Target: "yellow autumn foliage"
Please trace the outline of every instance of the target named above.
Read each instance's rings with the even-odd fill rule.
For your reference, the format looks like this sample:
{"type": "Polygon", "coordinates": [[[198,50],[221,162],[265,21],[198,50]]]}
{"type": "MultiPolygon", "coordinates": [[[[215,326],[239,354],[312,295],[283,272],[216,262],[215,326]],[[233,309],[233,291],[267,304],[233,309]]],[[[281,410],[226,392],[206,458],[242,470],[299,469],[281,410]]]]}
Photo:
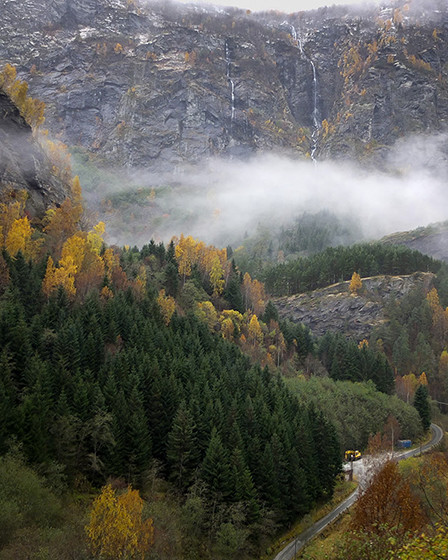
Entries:
{"type": "Polygon", "coordinates": [[[51,256],[48,258],[46,272],[42,285],[43,293],[48,297],[52,291],[61,286],[65,289],[68,295],[73,296],[76,294],[76,289],[74,284],[76,271],[76,267],[74,264],[72,256],[68,255],[65,258],[60,260],[59,267],[54,267],[54,262],[51,256]]]}
{"type": "Polygon", "coordinates": [[[60,263],[63,267],[63,263],[67,263],[70,256],[72,260],[72,263],[75,267],[77,272],[80,270],[83,264],[85,256],[86,248],[86,240],[78,233],[68,239],[64,244],[62,249],[62,253],[60,263]]]}
{"type": "Polygon", "coordinates": [[[360,275],[356,272],[354,272],[351,279],[349,286],[349,289],[351,293],[357,293],[361,290],[362,286],[362,283],[360,275]]]}
{"type": "Polygon", "coordinates": [[[117,496],[110,484],[102,488],[101,494],[95,499],[90,515],[89,523],[85,528],[91,550],[95,558],[103,560],[125,560],[139,558],[143,560],[153,544],[153,524],[152,519],[143,520],[142,516],[143,506],[143,501],[138,491],[129,487],[125,493],[117,496]]]}
{"type": "Polygon", "coordinates": [[[159,306],[162,316],[166,325],[169,325],[171,318],[174,313],[175,309],[175,302],[174,298],[170,296],[166,296],[164,289],[160,290],[157,298],[157,302],[159,306]]]}
{"type": "Polygon", "coordinates": [[[429,530],[429,532],[420,534],[420,535],[409,542],[400,550],[396,556],[397,560],[437,560],[445,558],[448,548],[448,528],[442,524],[436,526],[435,530],[429,530]]]}
{"type": "Polygon", "coordinates": [[[175,254],[178,265],[179,273],[185,278],[190,276],[192,272],[193,266],[197,266],[204,280],[208,280],[212,287],[215,295],[220,295],[224,289],[226,273],[228,273],[229,268],[229,264],[227,260],[227,253],[226,249],[218,249],[212,246],[207,246],[204,242],[195,240],[191,235],[186,237],[182,234],[180,238],[175,240],[175,254]]]}
{"type": "Polygon", "coordinates": [[[94,226],[92,230],[87,234],[87,240],[91,248],[95,253],[99,254],[104,243],[103,236],[105,232],[105,226],[104,222],[100,222],[94,226]]]}
{"type": "Polygon", "coordinates": [[[202,321],[206,323],[211,330],[218,324],[218,315],[216,310],[213,304],[209,301],[206,301],[197,303],[196,316],[202,321]]]}
{"type": "Polygon", "coordinates": [[[251,318],[248,329],[248,338],[251,343],[255,346],[255,344],[261,344],[263,341],[263,333],[260,324],[256,315],[254,314],[251,318]]]}
{"type": "Polygon", "coordinates": [[[224,271],[219,258],[218,255],[214,255],[212,267],[210,271],[209,276],[210,282],[213,288],[214,295],[220,295],[223,291],[225,283],[224,278],[224,271]]]}
{"type": "Polygon", "coordinates": [[[5,246],[6,249],[11,256],[15,256],[20,250],[24,254],[27,244],[31,241],[32,229],[30,223],[26,216],[23,218],[16,219],[11,225],[11,227],[6,237],[5,246]]]}
{"type": "Polygon", "coordinates": [[[3,89],[17,106],[23,116],[30,126],[36,129],[44,123],[44,119],[45,104],[41,101],[31,98],[28,94],[28,84],[24,81],[17,79],[16,68],[7,63],[4,68],[0,71],[0,89],[3,89]]]}

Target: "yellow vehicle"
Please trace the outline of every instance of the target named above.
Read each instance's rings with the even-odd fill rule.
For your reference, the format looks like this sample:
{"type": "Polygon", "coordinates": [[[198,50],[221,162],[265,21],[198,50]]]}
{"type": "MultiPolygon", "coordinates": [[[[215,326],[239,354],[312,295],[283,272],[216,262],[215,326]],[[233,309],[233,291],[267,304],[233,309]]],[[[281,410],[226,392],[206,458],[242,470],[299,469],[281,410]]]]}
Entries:
{"type": "Polygon", "coordinates": [[[357,450],[347,450],[345,453],[345,461],[347,462],[353,460],[357,460],[361,459],[361,452],[357,450]]]}

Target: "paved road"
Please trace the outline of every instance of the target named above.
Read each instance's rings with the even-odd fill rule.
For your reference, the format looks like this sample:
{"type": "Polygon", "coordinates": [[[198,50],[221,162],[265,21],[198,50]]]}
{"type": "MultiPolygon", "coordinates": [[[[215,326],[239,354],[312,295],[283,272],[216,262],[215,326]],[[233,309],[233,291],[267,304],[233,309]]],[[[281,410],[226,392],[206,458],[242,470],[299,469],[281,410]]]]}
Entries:
{"type": "MultiPolygon", "coordinates": [[[[274,560],[293,560],[297,552],[301,550],[309,540],[318,534],[338,517],[347,509],[353,505],[357,499],[358,495],[358,488],[345,500],[331,512],[324,517],[298,536],[281,551],[277,555],[274,560]]],[[[400,453],[395,456],[398,460],[402,460],[424,452],[437,445],[442,440],[444,432],[439,426],[431,423],[431,428],[432,436],[431,440],[420,448],[416,448],[405,452],[400,453]]]]}

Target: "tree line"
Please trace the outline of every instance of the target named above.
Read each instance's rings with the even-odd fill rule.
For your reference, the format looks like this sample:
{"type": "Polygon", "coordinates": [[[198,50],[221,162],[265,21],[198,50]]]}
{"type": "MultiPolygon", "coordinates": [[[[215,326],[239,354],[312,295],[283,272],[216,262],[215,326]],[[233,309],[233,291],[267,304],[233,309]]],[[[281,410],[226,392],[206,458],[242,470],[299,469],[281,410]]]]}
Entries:
{"type": "Polygon", "coordinates": [[[278,296],[289,295],[317,289],[339,282],[350,280],[354,270],[364,277],[368,277],[382,274],[389,275],[400,275],[411,274],[417,271],[437,272],[440,268],[440,263],[432,258],[403,246],[391,246],[378,243],[371,244],[359,244],[348,247],[327,248],[322,252],[307,258],[299,258],[293,261],[271,267],[263,272],[262,278],[269,293],[278,296]]]}

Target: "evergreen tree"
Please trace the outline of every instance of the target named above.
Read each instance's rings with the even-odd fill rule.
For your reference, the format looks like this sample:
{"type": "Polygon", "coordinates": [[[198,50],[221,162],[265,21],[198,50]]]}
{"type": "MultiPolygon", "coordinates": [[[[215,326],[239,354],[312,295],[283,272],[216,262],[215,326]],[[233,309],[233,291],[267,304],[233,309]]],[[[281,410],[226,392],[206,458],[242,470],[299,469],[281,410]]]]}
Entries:
{"type": "Polygon", "coordinates": [[[264,313],[260,319],[268,325],[269,325],[270,321],[273,320],[278,322],[279,318],[278,311],[277,309],[271,300],[270,299],[266,305],[264,313]]]}
{"type": "Polygon", "coordinates": [[[223,296],[229,304],[231,308],[242,313],[244,312],[243,298],[241,292],[241,278],[237,268],[234,261],[232,259],[232,265],[230,273],[225,290],[224,291],[223,296]]]}
{"type": "Polygon", "coordinates": [[[197,443],[195,435],[195,425],[191,414],[184,399],[180,405],[174,419],[172,428],[168,435],[167,452],[167,459],[170,469],[170,476],[178,488],[183,491],[190,485],[194,469],[197,463],[197,443]]]}
{"type": "Polygon", "coordinates": [[[316,461],[321,492],[325,497],[331,497],[333,493],[336,476],[340,473],[342,465],[341,460],[340,446],[335,429],[329,423],[321,412],[318,412],[312,407],[309,412],[314,442],[314,447],[316,455],[316,461]]]}
{"type": "Polygon", "coordinates": [[[258,469],[259,476],[257,482],[260,489],[260,494],[263,500],[275,509],[279,509],[281,506],[281,500],[280,483],[276,475],[276,468],[274,461],[271,444],[268,442],[265,446],[263,453],[259,458],[260,462],[258,469]]]}
{"type": "Polygon", "coordinates": [[[17,394],[13,382],[11,361],[7,351],[4,349],[0,356],[0,455],[4,454],[7,450],[8,439],[16,433],[17,410],[16,405],[17,394]]]}
{"type": "Polygon", "coordinates": [[[238,502],[243,502],[246,510],[247,520],[250,524],[254,522],[259,518],[260,513],[260,509],[257,498],[257,494],[251,473],[249,469],[245,463],[243,454],[240,449],[235,448],[232,453],[230,462],[231,464],[234,489],[232,497],[238,502]]]}
{"type": "Polygon", "coordinates": [[[228,453],[224,447],[216,428],[213,428],[211,435],[210,442],[203,462],[201,468],[201,478],[207,485],[214,499],[219,502],[226,501],[231,497],[233,489],[231,471],[228,453]]]}
{"type": "Polygon", "coordinates": [[[420,385],[417,389],[415,394],[414,401],[414,406],[419,413],[425,433],[429,429],[431,422],[431,417],[430,406],[427,387],[424,385],[420,385]]]}
{"type": "Polygon", "coordinates": [[[127,454],[126,461],[131,479],[134,483],[140,481],[143,474],[149,469],[151,460],[151,440],[143,406],[142,398],[136,386],[134,386],[129,397],[127,402],[128,414],[128,421],[125,430],[125,436],[127,440],[127,454]]]}
{"type": "Polygon", "coordinates": [[[48,385],[45,373],[45,366],[42,366],[41,372],[32,389],[25,397],[19,409],[20,419],[21,436],[27,456],[32,462],[43,463],[50,461],[52,444],[51,439],[51,428],[53,424],[51,407],[52,405],[52,399],[47,389],[48,385]]]}
{"type": "Polygon", "coordinates": [[[169,262],[165,270],[165,279],[164,284],[166,292],[168,296],[176,297],[178,293],[179,281],[178,270],[177,265],[172,262],[169,262]]]}

